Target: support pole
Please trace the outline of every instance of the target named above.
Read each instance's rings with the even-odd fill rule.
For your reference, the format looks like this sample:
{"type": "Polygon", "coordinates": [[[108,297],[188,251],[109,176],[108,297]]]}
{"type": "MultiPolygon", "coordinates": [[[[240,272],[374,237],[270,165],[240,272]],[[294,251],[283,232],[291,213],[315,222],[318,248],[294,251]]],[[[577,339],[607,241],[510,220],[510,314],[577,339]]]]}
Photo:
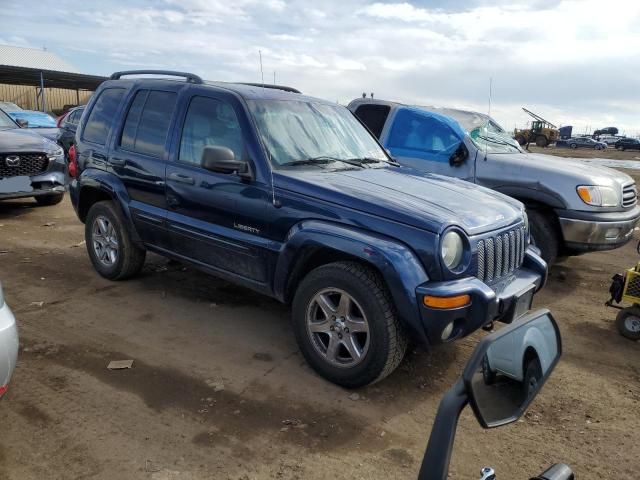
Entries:
{"type": "Polygon", "coordinates": [[[42,111],[46,113],[46,106],[47,108],[46,101],[46,97],[45,93],[44,80],[43,74],[44,73],[40,72],[40,84],[42,99],[42,111]]]}

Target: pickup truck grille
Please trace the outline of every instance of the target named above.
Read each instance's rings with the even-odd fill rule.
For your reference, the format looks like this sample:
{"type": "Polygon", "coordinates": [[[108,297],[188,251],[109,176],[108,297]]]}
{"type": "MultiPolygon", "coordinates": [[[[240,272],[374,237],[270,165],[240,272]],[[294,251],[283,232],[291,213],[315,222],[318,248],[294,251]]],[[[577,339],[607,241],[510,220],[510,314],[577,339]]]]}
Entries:
{"type": "Polygon", "coordinates": [[[6,153],[0,154],[0,178],[14,177],[19,176],[32,176],[42,173],[47,169],[49,162],[47,155],[44,153],[6,153]]]}
{"type": "Polygon", "coordinates": [[[636,205],[637,201],[637,190],[635,184],[631,184],[623,187],[623,193],[622,206],[626,208],[632,207],[636,205]]]}
{"type": "Polygon", "coordinates": [[[496,236],[480,240],[477,245],[477,270],[476,277],[483,281],[490,282],[511,273],[522,265],[526,248],[526,234],[524,226],[521,226],[496,236]]]}

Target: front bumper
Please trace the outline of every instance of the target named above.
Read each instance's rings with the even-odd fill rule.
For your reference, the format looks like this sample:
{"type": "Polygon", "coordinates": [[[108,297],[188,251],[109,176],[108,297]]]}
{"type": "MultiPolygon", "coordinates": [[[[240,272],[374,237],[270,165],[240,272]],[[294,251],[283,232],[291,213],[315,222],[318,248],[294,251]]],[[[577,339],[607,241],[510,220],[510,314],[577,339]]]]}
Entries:
{"type": "Polygon", "coordinates": [[[416,288],[421,320],[429,344],[449,342],[467,335],[493,321],[511,322],[514,318],[516,304],[521,295],[530,290],[535,293],[544,286],[547,276],[547,265],[533,249],[528,248],[522,267],[494,284],[488,285],[474,277],[442,282],[428,282],[416,288]],[[470,303],[463,307],[448,309],[437,309],[424,306],[423,299],[425,295],[444,297],[450,297],[469,294],[471,298],[470,303]],[[442,340],[442,333],[451,322],[455,323],[452,332],[446,340],[442,340]]]}
{"type": "Polygon", "coordinates": [[[565,243],[567,248],[581,252],[615,249],[625,244],[632,238],[634,229],[640,218],[640,207],[637,206],[631,210],[623,212],[590,213],[578,212],[558,212],[560,225],[565,243]]]}
{"type": "Polygon", "coordinates": [[[0,387],[4,392],[4,388],[8,385],[17,362],[17,358],[19,345],[17,328],[14,316],[8,305],[5,303],[0,308],[0,387]]]}
{"type": "Polygon", "coordinates": [[[22,179],[26,181],[22,182],[15,182],[21,186],[13,190],[0,190],[0,200],[26,198],[65,192],[66,178],[66,166],[62,163],[54,161],[44,173],[30,177],[11,177],[5,180],[15,180],[22,179]]]}

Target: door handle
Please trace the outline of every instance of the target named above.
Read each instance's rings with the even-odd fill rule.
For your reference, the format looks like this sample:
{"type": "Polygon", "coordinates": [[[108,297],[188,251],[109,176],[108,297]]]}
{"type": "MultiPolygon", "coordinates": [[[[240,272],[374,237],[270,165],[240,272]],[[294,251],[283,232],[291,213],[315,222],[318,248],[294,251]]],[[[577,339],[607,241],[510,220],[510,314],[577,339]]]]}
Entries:
{"type": "Polygon", "coordinates": [[[107,161],[107,157],[103,154],[91,151],[93,152],[90,153],[90,157],[92,160],[96,160],[105,162],[107,161]]]}
{"type": "Polygon", "coordinates": [[[196,183],[195,182],[194,178],[183,174],[173,173],[172,173],[168,176],[169,180],[173,181],[190,185],[194,185],[196,183]]]}
{"type": "Polygon", "coordinates": [[[126,160],[121,158],[113,157],[111,159],[110,157],[109,163],[112,165],[120,166],[124,166],[126,162],[126,160]]]}

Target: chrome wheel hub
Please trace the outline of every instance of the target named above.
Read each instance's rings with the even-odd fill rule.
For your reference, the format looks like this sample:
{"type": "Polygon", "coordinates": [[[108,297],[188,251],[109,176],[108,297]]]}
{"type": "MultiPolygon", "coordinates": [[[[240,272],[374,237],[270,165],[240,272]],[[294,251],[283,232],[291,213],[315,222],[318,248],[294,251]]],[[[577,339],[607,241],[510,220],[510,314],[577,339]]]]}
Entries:
{"type": "Polygon", "coordinates": [[[108,267],[114,266],[118,259],[119,253],[119,246],[116,232],[112,222],[107,217],[100,215],[95,218],[92,227],[92,248],[97,259],[104,265],[108,267]]]}
{"type": "Polygon", "coordinates": [[[629,331],[635,333],[639,333],[640,331],[640,317],[635,316],[633,315],[629,315],[625,320],[625,328],[629,331]]]}
{"type": "Polygon", "coordinates": [[[343,290],[335,288],[327,288],[316,293],[309,303],[307,310],[306,320],[307,332],[314,348],[329,364],[339,367],[352,367],[362,362],[368,350],[370,341],[369,326],[363,310],[353,297],[343,290]]]}

